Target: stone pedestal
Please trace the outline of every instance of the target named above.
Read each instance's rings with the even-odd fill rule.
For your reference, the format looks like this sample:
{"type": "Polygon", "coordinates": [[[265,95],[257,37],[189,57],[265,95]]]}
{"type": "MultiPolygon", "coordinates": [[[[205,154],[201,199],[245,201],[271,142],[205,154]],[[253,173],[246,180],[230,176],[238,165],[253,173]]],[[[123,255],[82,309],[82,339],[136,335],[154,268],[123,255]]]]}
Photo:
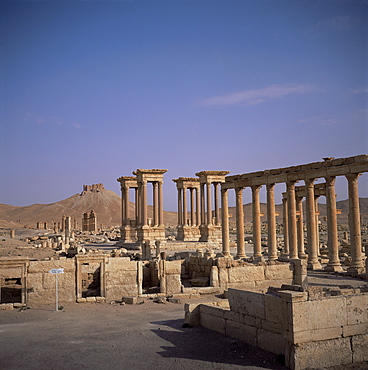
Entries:
{"type": "Polygon", "coordinates": [[[222,241],[222,228],[221,226],[213,225],[201,225],[200,228],[200,236],[201,234],[199,241],[202,242],[214,242],[218,243],[222,241]]]}

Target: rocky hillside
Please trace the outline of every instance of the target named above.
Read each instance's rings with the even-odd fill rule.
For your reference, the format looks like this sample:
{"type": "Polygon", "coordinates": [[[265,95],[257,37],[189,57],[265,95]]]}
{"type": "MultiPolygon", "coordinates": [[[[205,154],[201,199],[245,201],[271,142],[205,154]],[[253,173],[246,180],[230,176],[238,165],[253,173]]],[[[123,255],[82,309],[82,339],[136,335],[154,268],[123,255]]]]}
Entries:
{"type": "MultiPolygon", "coordinates": [[[[96,213],[98,225],[111,226],[116,226],[121,224],[121,197],[114,192],[109,190],[105,190],[102,184],[96,184],[97,186],[84,186],[83,190],[80,194],[76,194],[64,200],[49,204],[34,204],[29,206],[23,207],[12,206],[4,204],[0,204],[0,227],[10,227],[14,228],[26,226],[36,227],[37,222],[60,222],[63,215],[72,217],[77,219],[78,225],[81,226],[83,214],[92,210],[96,213]]],[[[175,212],[164,212],[164,216],[165,224],[170,225],[177,224],[177,217],[175,212]]],[[[134,203],[130,203],[130,214],[134,215],[134,203]]],[[[148,206],[148,216],[152,218],[152,206],[148,206]]]]}

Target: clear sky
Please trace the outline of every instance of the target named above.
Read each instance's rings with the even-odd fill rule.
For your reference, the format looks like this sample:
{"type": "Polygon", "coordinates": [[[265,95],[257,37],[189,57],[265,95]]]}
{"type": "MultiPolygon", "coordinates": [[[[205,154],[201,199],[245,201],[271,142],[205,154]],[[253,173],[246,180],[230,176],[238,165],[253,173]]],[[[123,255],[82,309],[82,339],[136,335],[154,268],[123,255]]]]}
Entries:
{"type": "MultiPolygon", "coordinates": [[[[368,153],[367,95],[368,1],[310,0],[183,0],[159,1],[34,1],[0,0],[0,98],[1,102],[0,161],[0,203],[22,206],[31,204],[56,202],[81,191],[83,184],[104,183],[105,188],[120,193],[117,177],[130,175],[136,169],[166,168],[164,188],[164,209],[176,211],[177,193],[172,178],[191,177],[201,170],[226,170],[236,174],[319,161],[324,157],[345,157],[368,153]]],[[[337,185],[338,199],[347,199],[347,182],[340,178],[337,185]]],[[[359,178],[360,196],[368,197],[368,175],[359,178]]],[[[245,202],[250,201],[250,194],[246,193],[245,202]]]]}

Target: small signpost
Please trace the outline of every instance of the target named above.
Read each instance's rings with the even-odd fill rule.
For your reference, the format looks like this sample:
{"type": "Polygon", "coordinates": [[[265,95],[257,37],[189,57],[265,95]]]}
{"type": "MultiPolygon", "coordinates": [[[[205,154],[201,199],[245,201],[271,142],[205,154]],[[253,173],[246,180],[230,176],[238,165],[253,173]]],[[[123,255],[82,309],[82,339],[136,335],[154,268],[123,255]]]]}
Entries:
{"type": "Polygon", "coordinates": [[[64,268],[55,268],[50,270],[49,273],[54,274],[56,279],[56,311],[58,311],[58,274],[60,274],[64,273],[64,268]]]}

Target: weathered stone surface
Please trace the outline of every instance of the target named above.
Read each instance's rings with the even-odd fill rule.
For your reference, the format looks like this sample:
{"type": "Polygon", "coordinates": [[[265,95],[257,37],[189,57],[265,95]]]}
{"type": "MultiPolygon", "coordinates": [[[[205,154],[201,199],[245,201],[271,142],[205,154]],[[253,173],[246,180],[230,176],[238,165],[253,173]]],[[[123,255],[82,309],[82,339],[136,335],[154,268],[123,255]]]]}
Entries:
{"type": "Polygon", "coordinates": [[[171,294],[180,293],[181,291],[181,281],[179,273],[174,275],[166,275],[166,294],[171,294]]]}
{"type": "Polygon", "coordinates": [[[256,336],[257,330],[255,327],[228,320],[226,322],[226,335],[238,339],[255,346],[256,344],[256,336]]]}
{"type": "Polygon", "coordinates": [[[200,311],[201,313],[210,315],[215,316],[220,318],[224,318],[224,314],[225,310],[224,309],[217,306],[202,304],[200,307],[200,311]]]}
{"type": "Polygon", "coordinates": [[[200,322],[201,326],[205,327],[212,330],[216,331],[220,333],[225,334],[225,319],[221,318],[217,316],[214,316],[210,314],[206,314],[201,312],[200,315],[200,322]]]}
{"type": "Polygon", "coordinates": [[[293,276],[293,272],[290,264],[288,263],[284,263],[286,264],[269,265],[265,266],[265,279],[268,280],[278,280],[287,279],[292,280],[293,276]]]}
{"type": "Polygon", "coordinates": [[[352,339],[353,358],[353,362],[359,362],[368,361],[368,332],[367,334],[354,336],[352,339]]]}
{"type": "Polygon", "coordinates": [[[364,294],[351,296],[346,297],[346,303],[347,321],[348,325],[353,325],[357,324],[368,323],[368,294],[364,294]]]}
{"type": "Polygon", "coordinates": [[[277,354],[282,354],[284,355],[286,351],[286,342],[282,335],[282,334],[277,333],[273,333],[267,330],[259,329],[257,331],[257,346],[267,351],[277,354]]]}
{"type": "Polygon", "coordinates": [[[297,302],[293,303],[292,315],[292,326],[294,332],[323,329],[328,328],[341,327],[347,324],[346,315],[346,308],[345,299],[341,297],[330,297],[332,298],[315,301],[297,302]]]}
{"type": "Polygon", "coordinates": [[[265,319],[265,314],[264,295],[260,293],[239,290],[233,289],[229,289],[229,301],[231,309],[237,312],[239,312],[247,315],[265,319]]]}
{"type": "Polygon", "coordinates": [[[341,365],[352,363],[352,352],[350,346],[350,338],[340,338],[336,339],[315,342],[303,343],[291,347],[291,351],[286,356],[286,366],[294,369],[319,368],[336,365],[337,364],[341,365]]]}
{"type": "Polygon", "coordinates": [[[264,270],[264,266],[258,266],[250,265],[248,266],[235,267],[230,269],[229,270],[229,283],[240,283],[248,281],[252,281],[263,280],[265,279],[264,270]]]}

